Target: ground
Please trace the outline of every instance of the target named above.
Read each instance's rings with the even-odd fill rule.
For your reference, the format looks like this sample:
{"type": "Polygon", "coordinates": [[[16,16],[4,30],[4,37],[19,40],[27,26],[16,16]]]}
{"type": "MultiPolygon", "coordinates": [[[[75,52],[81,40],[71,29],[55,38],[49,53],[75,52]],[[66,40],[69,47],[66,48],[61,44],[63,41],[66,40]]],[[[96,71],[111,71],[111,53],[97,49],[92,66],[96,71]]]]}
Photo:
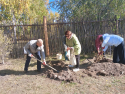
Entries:
{"type": "Polygon", "coordinates": [[[80,61],[80,71],[76,73],[72,71],[72,70],[73,69],[68,67],[69,62],[68,61],[60,60],[55,59],[57,58],[49,59],[47,62],[48,65],[59,71],[59,73],[48,67],[42,65],[42,71],[37,73],[36,68],[36,60],[32,59],[29,67],[29,71],[26,73],[23,71],[25,62],[25,58],[20,58],[22,59],[12,59],[6,60],[5,64],[0,64],[0,82],[1,82],[0,86],[1,94],[50,94],[124,94],[125,90],[125,65],[123,64],[116,63],[112,63],[112,60],[109,59],[101,60],[97,63],[94,58],[90,58],[86,59],[80,61]]]}

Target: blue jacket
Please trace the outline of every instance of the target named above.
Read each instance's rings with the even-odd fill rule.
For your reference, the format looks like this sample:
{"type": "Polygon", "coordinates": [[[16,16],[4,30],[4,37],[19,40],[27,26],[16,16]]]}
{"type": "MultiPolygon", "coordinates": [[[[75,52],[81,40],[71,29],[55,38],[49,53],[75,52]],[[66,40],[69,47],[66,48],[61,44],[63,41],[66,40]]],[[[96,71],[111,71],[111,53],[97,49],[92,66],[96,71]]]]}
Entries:
{"type": "Polygon", "coordinates": [[[107,50],[108,46],[116,46],[116,47],[124,41],[125,40],[121,37],[117,35],[111,34],[104,34],[103,36],[103,40],[102,47],[106,47],[102,50],[105,52],[107,50]]]}

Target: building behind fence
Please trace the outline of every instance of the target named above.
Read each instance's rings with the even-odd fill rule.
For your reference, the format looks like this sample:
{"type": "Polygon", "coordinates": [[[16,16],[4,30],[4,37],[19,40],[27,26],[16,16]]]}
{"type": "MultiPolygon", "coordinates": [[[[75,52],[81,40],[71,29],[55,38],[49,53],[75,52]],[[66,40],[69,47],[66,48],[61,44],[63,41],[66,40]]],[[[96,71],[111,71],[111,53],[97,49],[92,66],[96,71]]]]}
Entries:
{"type": "MultiPolygon", "coordinates": [[[[80,42],[82,47],[82,51],[81,54],[90,54],[94,52],[92,51],[96,51],[95,44],[95,40],[97,36],[97,35],[106,33],[113,34],[117,34],[124,38],[125,38],[124,34],[125,28],[125,19],[121,20],[112,19],[110,20],[103,21],[99,21],[83,22],[85,21],[77,22],[59,23],[47,23],[47,29],[49,54],[51,56],[58,54],[56,53],[64,53],[63,38],[64,32],[67,30],[69,30],[76,34],[80,42]]],[[[45,50],[46,51],[47,51],[46,47],[45,38],[45,34],[44,30],[45,30],[44,24],[34,24],[32,25],[10,25],[6,26],[1,25],[0,27],[2,32],[3,30],[4,34],[7,34],[13,41],[11,42],[15,44],[14,45],[12,50],[10,53],[11,58],[19,58],[24,56],[23,49],[24,45],[30,40],[32,40],[40,38],[44,40],[45,50]],[[14,27],[16,27],[16,35],[15,37],[14,27]],[[15,41],[16,39],[16,43],[15,41]]],[[[110,54],[112,53],[111,49],[109,49],[110,54]]]]}

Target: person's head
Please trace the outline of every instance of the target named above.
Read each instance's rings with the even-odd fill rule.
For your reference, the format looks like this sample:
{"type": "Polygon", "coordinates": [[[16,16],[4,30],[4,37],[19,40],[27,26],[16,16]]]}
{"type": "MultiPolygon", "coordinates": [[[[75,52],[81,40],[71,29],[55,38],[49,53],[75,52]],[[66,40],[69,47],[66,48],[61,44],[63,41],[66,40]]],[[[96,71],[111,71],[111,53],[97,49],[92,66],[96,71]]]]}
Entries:
{"type": "Polygon", "coordinates": [[[101,45],[103,42],[103,36],[101,36],[99,40],[101,45]]]}
{"type": "Polygon", "coordinates": [[[42,39],[38,39],[37,41],[37,45],[38,47],[42,46],[43,42],[43,40],[42,39]]]}
{"type": "Polygon", "coordinates": [[[68,38],[66,39],[70,39],[72,34],[72,32],[68,30],[66,31],[65,32],[65,36],[68,38]]]}

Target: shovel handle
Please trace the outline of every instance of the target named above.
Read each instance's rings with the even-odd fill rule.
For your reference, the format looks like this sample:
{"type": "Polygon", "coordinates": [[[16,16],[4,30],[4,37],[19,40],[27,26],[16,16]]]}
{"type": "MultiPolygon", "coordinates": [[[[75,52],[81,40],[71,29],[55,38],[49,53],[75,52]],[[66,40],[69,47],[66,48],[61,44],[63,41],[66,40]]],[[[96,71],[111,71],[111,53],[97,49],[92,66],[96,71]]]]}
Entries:
{"type": "MultiPolygon", "coordinates": [[[[45,65],[54,70],[57,72],[60,72],[58,71],[54,68],[50,66],[47,64],[42,64],[45,65]]],[[[42,61],[33,56],[33,57],[42,63],[44,63],[42,61]]]]}

